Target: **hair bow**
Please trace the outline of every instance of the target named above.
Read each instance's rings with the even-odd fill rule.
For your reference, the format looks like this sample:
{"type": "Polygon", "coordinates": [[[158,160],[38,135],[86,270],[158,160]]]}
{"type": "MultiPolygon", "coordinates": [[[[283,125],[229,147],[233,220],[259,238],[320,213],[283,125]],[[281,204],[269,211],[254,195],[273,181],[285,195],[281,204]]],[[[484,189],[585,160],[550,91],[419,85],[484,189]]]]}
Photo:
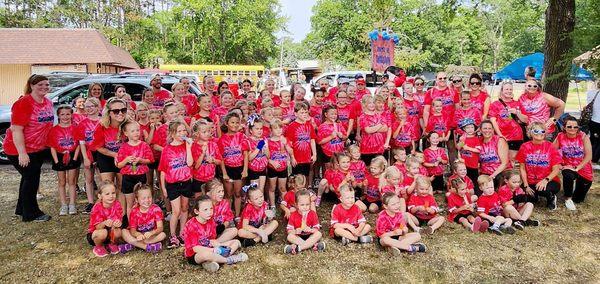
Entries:
{"type": "Polygon", "coordinates": [[[242,187],[242,191],[246,193],[252,188],[256,188],[258,187],[257,183],[253,182],[248,185],[242,187]]]}
{"type": "Polygon", "coordinates": [[[255,120],[260,118],[261,117],[257,114],[252,114],[248,116],[247,121],[248,124],[251,128],[254,124],[255,120]]]}

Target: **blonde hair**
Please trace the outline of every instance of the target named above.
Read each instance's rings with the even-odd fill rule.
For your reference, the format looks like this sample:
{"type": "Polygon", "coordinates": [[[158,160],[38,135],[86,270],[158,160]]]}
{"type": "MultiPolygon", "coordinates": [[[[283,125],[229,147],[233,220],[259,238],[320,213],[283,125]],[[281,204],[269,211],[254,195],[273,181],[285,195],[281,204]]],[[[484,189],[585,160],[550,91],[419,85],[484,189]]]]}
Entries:
{"type": "Polygon", "coordinates": [[[450,181],[450,191],[454,192],[456,193],[462,186],[466,186],[467,185],[465,181],[461,178],[459,177],[455,177],[457,178],[452,178],[450,181]]]}
{"type": "Polygon", "coordinates": [[[480,175],[477,180],[479,186],[481,187],[486,184],[490,182],[493,182],[493,179],[488,175],[480,175]]]}
{"type": "Polygon", "coordinates": [[[383,156],[379,155],[380,156],[377,156],[371,160],[369,166],[374,166],[381,169],[384,171],[388,165],[387,161],[383,156]]]}
{"type": "MultiPolygon", "coordinates": [[[[173,137],[176,133],[177,132],[177,128],[182,125],[185,126],[187,125],[182,121],[179,119],[175,119],[169,123],[168,130],[168,139],[167,139],[169,143],[173,141],[173,137]]],[[[186,128],[187,130],[187,127],[186,128]]]]}
{"type": "Polygon", "coordinates": [[[430,179],[424,176],[420,175],[415,179],[415,181],[418,189],[419,188],[425,187],[429,189],[429,193],[431,194],[433,190],[432,191],[432,187],[430,179]]]}
{"type": "Polygon", "coordinates": [[[179,82],[175,83],[174,83],[171,88],[171,91],[174,93],[178,86],[179,88],[180,86],[184,88],[185,88],[184,84],[179,82]]]}
{"type": "Polygon", "coordinates": [[[115,104],[118,103],[122,103],[127,108],[127,104],[122,100],[114,97],[110,99],[109,99],[106,104],[102,112],[102,116],[100,120],[100,124],[105,127],[109,127],[111,123],[110,112],[110,107],[115,104]]]}
{"type": "Polygon", "coordinates": [[[152,197],[152,188],[146,184],[140,182],[135,185],[134,184],[133,192],[136,198],[137,198],[139,193],[144,190],[148,190],[152,197]]]}
{"type": "Polygon", "coordinates": [[[100,107],[100,100],[98,98],[92,97],[87,97],[85,100],[85,102],[89,102],[93,104],[97,107],[100,107]]]}
{"type": "Polygon", "coordinates": [[[270,122],[271,131],[272,130],[275,128],[282,128],[284,125],[283,121],[279,119],[276,118],[274,119],[270,122]]]}
{"type": "Polygon", "coordinates": [[[527,136],[530,138],[532,138],[532,130],[536,129],[540,128],[538,129],[546,130],[546,129],[545,125],[541,122],[533,122],[529,124],[527,128],[527,136]]]}
{"type": "Polygon", "coordinates": [[[306,176],[301,174],[296,174],[298,175],[291,176],[289,180],[290,181],[289,186],[294,190],[301,190],[299,189],[305,188],[304,187],[306,183],[306,176]]]}
{"type": "Polygon", "coordinates": [[[261,118],[263,115],[264,117],[267,112],[271,112],[271,116],[273,114],[273,110],[272,107],[264,107],[266,108],[262,108],[260,112],[261,118]]]}
{"type": "Polygon", "coordinates": [[[217,179],[213,179],[209,181],[202,185],[202,189],[207,193],[211,191],[219,188],[223,188],[223,183],[217,179]]]}
{"type": "Polygon", "coordinates": [[[370,100],[370,102],[374,102],[374,97],[373,97],[369,95],[365,95],[362,99],[361,101],[361,105],[362,105],[364,109],[365,107],[369,102],[370,100]]]}
{"type": "Polygon", "coordinates": [[[390,166],[385,169],[384,173],[380,176],[379,181],[379,189],[381,189],[385,186],[387,185],[387,179],[391,179],[392,178],[397,177],[401,180],[403,179],[403,175],[397,167],[393,166],[390,166]]]}

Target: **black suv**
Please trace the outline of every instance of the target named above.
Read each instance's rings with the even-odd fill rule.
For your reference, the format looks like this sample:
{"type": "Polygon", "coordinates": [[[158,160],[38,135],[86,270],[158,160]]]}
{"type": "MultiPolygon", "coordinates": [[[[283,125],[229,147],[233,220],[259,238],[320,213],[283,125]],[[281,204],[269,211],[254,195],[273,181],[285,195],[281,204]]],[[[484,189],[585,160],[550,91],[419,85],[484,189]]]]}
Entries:
{"type": "MultiPolygon", "coordinates": [[[[68,85],[53,92],[46,96],[51,99],[55,107],[62,104],[72,104],[74,99],[81,95],[87,96],[88,88],[91,83],[98,83],[102,84],[104,92],[104,98],[107,99],[114,96],[114,86],[118,84],[125,86],[127,93],[130,94],[134,102],[140,102],[142,91],[150,86],[152,75],[109,74],[111,75],[93,75],[68,85]]],[[[7,163],[8,161],[4,152],[3,143],[6,131],[10,127],[11,111],[11,105],[4,105],[0,107],[0,163],[7,163]]],[[[162,87],[170,91],[173,84],[179,81],[180,77],[172,75],[162,75],[162,87]]],[[[190,76],[191,83],[190,92],[197,96],[201,93],[197,85],[190,76]]],[[[52,78],[49,83],[52,85],[52,78]]]]}

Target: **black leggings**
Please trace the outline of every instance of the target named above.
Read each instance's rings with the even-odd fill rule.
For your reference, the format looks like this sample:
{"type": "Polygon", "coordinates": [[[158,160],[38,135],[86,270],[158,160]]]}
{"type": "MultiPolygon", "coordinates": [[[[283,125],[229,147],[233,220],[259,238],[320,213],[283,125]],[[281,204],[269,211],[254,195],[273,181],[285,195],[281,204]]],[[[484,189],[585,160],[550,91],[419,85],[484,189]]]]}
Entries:
{"type": "Polygon", "coordinates": [[[554,197],[560,190],[560,183],[557,182],[553,180],[552,180],[546,185],[546,190],[542,191],[537,191],[535,188],[535,184],[530,184],[529,186],[533,189],[535,194],[532,197],[531,201],[536,202],[540,201],[539,200],[540,195],[541,196],[546,198],[547,203],[548,207],[552,202],[554,197]]]}
{"type": "Polygon", "coordinates": [[[468,176],[471,180],[474,186],[474,193],[478,196],[482,195],[481,194],[477,180],[479,175],[479,170],[476,168],[471,168],[467,167],[467,178],[468,176]]]}
{"type": "Polygon", "coordinates": [[[434,191],[446,191],[446,186],[444,186],[444,176],[442,175],[437,175],[433,176],[434,179],[432,180],[431,185],[434,191]]]}
{"type": "Polygon", "coordinates": [[[582,177],[577,172],[570,170],[562,170],[563,182],[564,196],[568,198],[572,198],[573,202],[580,203],[584,201],[587,194],[591,186],[592,182],[582,177]],[[573,187],[575,183],[575,189],[573,187]]]}
{"type": "Polygon", "coordinates": [[[592,146],[592,162],[597,163],[599,162],[600,158],[600,123],[595,122],[590,120],[589,126],[590,134],[590,139],[592,146]]]}
{"type": "Polygon", "coordinates": [[[24,222],[32,221],[45,214],[40,209],[36,198],[40,182],[41,168],[43,161],[43,153],[42,151],[28,154],[30,161],[26,167],[19,166],[18,156],[8,155],[8,158],[18,172],[21,176],[18,199],[15,211],[15,214],[21,216],[24,222]]]}

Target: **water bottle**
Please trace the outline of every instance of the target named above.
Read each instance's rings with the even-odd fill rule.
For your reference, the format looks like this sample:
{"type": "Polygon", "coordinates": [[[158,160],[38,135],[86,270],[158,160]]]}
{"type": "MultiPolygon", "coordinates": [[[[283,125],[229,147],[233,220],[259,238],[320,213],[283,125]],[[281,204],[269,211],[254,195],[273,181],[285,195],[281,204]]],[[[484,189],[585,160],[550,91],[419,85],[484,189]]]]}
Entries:
{"type": "Polygon", "coordinates": [[[216,248],[217,255],[218,254],[224,257],[228,257],[229,256],[231,252],[231,248],[226,246],[220,246],[216,248]]]}

